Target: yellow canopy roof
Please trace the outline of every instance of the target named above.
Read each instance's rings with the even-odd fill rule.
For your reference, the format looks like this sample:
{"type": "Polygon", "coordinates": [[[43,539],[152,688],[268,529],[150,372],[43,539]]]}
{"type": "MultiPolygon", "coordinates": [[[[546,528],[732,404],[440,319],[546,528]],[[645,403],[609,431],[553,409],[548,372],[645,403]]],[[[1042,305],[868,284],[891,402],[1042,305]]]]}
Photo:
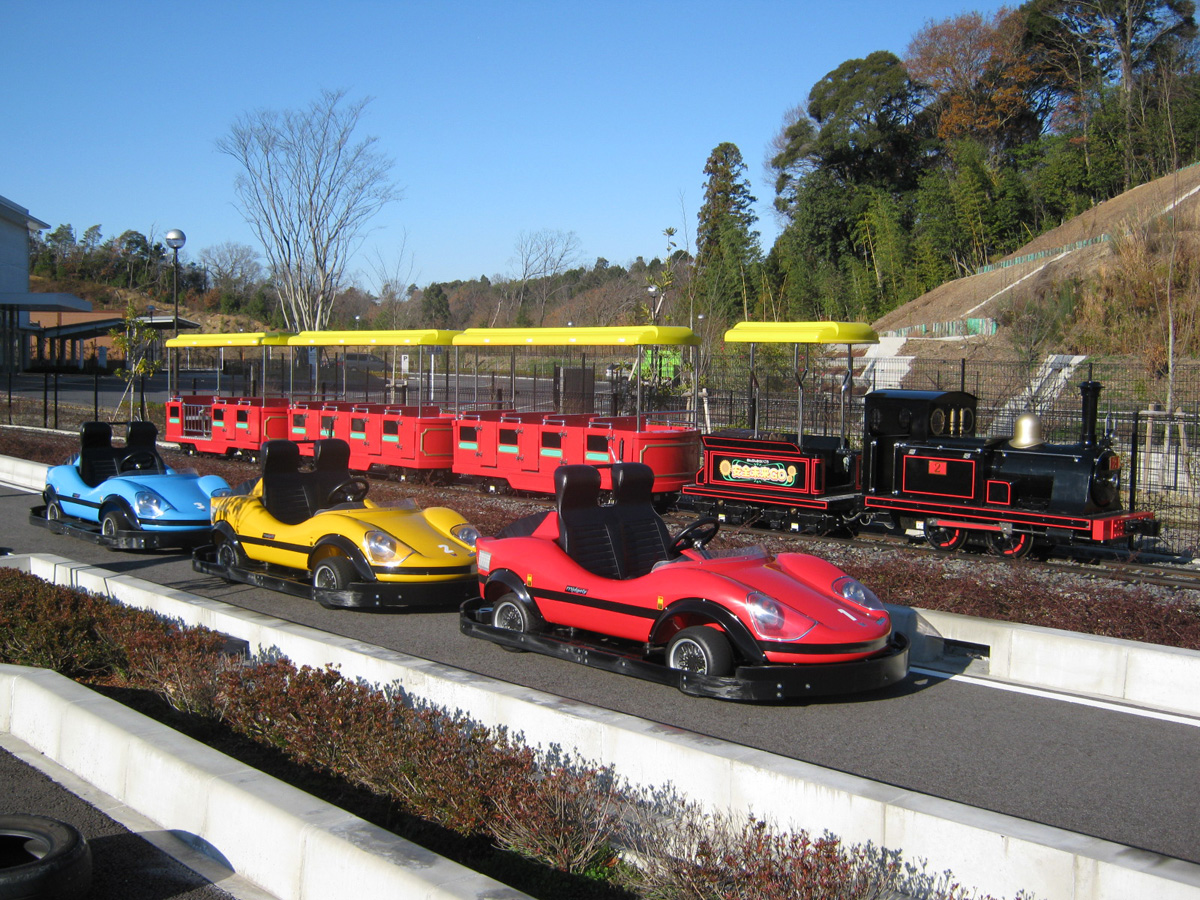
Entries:
{"type": "Polygon", "coordinates": [[[191,347],[206,348],[239,347],[280,346],[287,344],[293,334],[284,332],[277,333],[263,332],[240,332],[227,334],[209,334],[205,333],[181,335],[169,339],[164,343],[168,347],[191,347]]]}
{"type": "Polygon", "coordinates": [[[287,341],[290,346],[328,346],[373,347],[424,345],[437,345],[448,346],[459,332],[451,330],[425,329],[412,330],[334,331],[307,331],[296,334],[287,341]]]}
{"type": "Polygon", "coordinates": [[[689,328],[674,326],[597,326],[592,327],[520,328],[470,328],[456,335],[453,340],[454,346],[627,346],[650,345],[696,345],[701,341],[689,328]]]}
{"type": "Polygon", "coordinates": [[[782,343],[804,343],[873,344],[878,343],[878,334],[867,324],[825,321],[803,322],[743,322],[738,323],[724,334],[725,342],[782,343]]]}

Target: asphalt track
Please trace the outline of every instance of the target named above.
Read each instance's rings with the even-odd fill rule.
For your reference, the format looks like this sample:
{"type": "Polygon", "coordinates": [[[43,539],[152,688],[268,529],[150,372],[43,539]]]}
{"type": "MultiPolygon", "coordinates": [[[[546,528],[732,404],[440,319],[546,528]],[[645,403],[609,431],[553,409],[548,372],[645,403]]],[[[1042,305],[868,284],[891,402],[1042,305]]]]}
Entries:
{"type": "Polygon", "coordinates": [[[671,688],[532,654],[511,654],[494,645],[460,635],[454,609],[375,613],[323,609],[314,603],[201,575],[191,569],[190,557],[177,552],[118,553],[28,524],[28,510],[37,496],[14,489],[0,487],[0,544],[18,553],[45,552],[93,564],[309,626],[693,732],[787,756],[886,783],[1200,864],[1200,720],[1182,721],[1144,716],[1107,706],[1096,707],[968,682],[913,674],[901,685],[868,695],[789,705],[747,705],[688,697],[671,688]]]}

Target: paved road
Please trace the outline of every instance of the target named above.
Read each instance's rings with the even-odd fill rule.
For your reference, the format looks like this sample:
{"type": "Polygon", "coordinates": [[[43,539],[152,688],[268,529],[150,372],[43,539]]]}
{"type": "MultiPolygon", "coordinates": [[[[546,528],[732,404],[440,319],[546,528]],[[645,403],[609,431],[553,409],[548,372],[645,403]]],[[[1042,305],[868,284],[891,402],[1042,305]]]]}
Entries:
{"type": "Polygon", "coordinates": [[[685,697],[674,689],[533,654],[510,654],[493,645],[460,635],[455,612],[370,613],[324,609],[313,603],[242,585],[230,585],[192,571],[189,558],[179,553],[131,554],[113,552],[26,524],[33,495],[6,488],[0,491],[0,519],[7,523],[0,542],[18,552],[46,552],[96,564],[285,619],[592,704],[948,799],[1200,863],[1200,722],[1181,724],[979,685],[913,675],[901,685],[867,696],[790,705],[748,705],[685,697]]]}

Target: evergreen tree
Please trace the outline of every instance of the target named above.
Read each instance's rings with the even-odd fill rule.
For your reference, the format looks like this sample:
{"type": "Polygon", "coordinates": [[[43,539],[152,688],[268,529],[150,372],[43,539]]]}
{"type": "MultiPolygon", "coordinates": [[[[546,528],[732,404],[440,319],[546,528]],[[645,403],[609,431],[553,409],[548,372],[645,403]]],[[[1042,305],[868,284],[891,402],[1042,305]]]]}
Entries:
{"type": "Polygon", "coordinates": [[[741,151],[732,143],[726,142],[716,146],[703,169],[707,179],[704,202],[698,214],[696,269],[696,295],[700,304],[714,314],[731,320],[742,316],[755,299],[761,255],[758,232],[752,229],[758,218],[751,208],[756,199],[751,195],[741,151]]]}
{"type": "Polygon", "coordinates": [[[448,296],[441,284],[433,283],[422,293],[421,310],[421,321],[426,327],[442,329],[450,327],[451,315],[448,296]]]}

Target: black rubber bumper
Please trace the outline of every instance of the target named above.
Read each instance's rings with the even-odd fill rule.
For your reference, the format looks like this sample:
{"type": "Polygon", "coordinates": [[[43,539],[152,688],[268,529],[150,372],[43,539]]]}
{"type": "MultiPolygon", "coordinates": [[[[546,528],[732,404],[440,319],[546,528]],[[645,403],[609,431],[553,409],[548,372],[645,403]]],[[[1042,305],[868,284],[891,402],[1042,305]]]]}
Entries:
{"type": "Polygon", "coordinates": [[[878,689],[903,681],[908,672],[909,641],[904,635],[894,632],[886,649],[866,659],[834,664],[793,664],[740,666],[732,676],[721,677],[696,674],[668,667],[662,662],[637,653],[638,645],[605,639],[599,636],[585,637],[554,630],[536,633],[523,633],[494,627],[490,624],[491,604],[480,597],[474,597],[463,604],[460,610],[460,629],[464,634],[493,642],[512,649],[536,652],[573,662],[673,686],[690,695],[742,701],[788,700],[855,693],[878,689]]]}
{"type": "Polygon", "coordinates": [[[30,524],[46,528],[56,534],[64,534],[116,550],[153,550],[163,548],[190,548],[211,540],[211,527],[173,531],[147,531],[135,529],[121,530],[110,536],[102,534],[100,524],[73,519],[48,520],[45,515],[46,506],[37,506],[30,509],[29,520],[30,524]]]}
{"type": "Polygon", "coordinates": [[[193,550],[193,570],[232,582],[243,583],[313,600],[325,607],[369,610],[376,609],[419,607],[450,609],[458,607],[465,598],[477,594],[478,582],[474,575],[462,580],[445,582],[361,582],[352,584],[344,590],[317,589],[298,575],[265,566],[222,566],[216,562],[216,548],[212,545],[204,545],[193,550]]]}

